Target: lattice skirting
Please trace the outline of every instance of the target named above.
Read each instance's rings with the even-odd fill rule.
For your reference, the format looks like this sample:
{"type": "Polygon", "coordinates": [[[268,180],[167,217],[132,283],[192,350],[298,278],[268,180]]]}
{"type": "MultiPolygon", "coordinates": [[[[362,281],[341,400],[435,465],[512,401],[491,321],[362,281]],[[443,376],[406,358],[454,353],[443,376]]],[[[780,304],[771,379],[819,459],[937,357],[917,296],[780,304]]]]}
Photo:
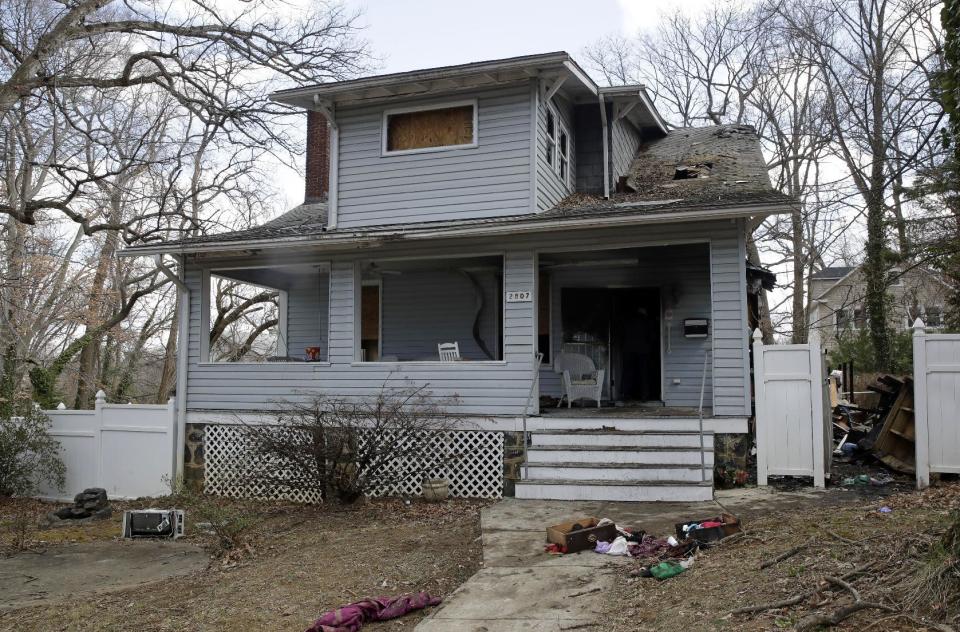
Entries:
{"type": "MultiPolygon", "coordinates": [[[[430,454],[444,455],[437,465],[414,462],[411,457],[395,459],[390,465],[391,477],[397,482],[372,492],[376,496],[419,496],[422,492],[422,477],[425,470],[430,477],[449,479],[451,497],[474,498],[501,498],[503,494],[504,468],[504,434],[499,432],[465,431],[432,432],[430,439],[430,454]]],[[[232,497],[285,500],[307,503],[321,502],[320,492],[251,481],[250,472],[269,468],[272,472],[284,471],[284,463],[268,462],[253,451],[250,440],[241,426],[212,424],[205,427],[204,435],[205,473],[204,488],[206,493],[232,497]]]]}

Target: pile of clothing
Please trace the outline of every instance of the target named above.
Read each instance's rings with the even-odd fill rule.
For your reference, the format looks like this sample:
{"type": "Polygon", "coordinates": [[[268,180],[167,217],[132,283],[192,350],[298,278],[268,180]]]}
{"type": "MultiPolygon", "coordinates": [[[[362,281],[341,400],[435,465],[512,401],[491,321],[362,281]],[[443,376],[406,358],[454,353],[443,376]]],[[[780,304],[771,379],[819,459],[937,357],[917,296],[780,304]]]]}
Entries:
{"type": "MultiPolygon", "coordinates": [[[[672,536],[661,538],[646,534],[642,531],[616,525],[618,536],[611,542],[596,542],[595,553],[617,556],[627,556],[650,563],[634,572],[635,576],[665,579],[672,577],[693,566],[695,555],[702,544],[689,536],[681,541],[672,536]]],[[[691,522],[689,532],[695,528],[695,524],[691,522]]],[[[714,526],[710,523],[701,523],[714,526]]]]}

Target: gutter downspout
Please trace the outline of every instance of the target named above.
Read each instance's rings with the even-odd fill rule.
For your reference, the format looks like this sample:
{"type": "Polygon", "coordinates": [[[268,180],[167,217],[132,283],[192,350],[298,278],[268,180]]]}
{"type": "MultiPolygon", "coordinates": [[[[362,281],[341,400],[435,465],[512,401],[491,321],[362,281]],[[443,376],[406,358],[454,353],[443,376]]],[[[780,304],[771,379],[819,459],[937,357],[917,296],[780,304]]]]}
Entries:
{"type": "Polygon", "coordinates": [[[327,120],[330,132],[329,136],[328,159],[328,178],[329,182],[327,196],[328,207],[327,212],[327,226],[331,229],[336,228],[338,219],[338,201],[339,193],[338,188],[339,166],[339,127],[335,118],[335,109],[332,102],[326,102],[320,99],[319,95],[313,94],[314,109],[323,113],[327,120]]]}
{"type": "Polygon", "coordinates": [[[608,159],[609,151],[609,143],[608,139],[609,133],[609,125],[605,105],[604,94],[598,94],[602,126],[602,149],[603,171],[603,195],[605,199],[609,199],[610,195],[609,163],[608,159]]]}
{"type": "Polygon", "coordinates": [[[188,287],[184,282],[185,273],[183,256],[173,255],[178,264],[178,272],[175,274],[163,264],[162,255],[155,255],[155,262],[162,273],[174,282],[178,290],[178,325],[177,348],[176,407],[176,426],[174,434],[175,450],[175,461],[173,465],[174,477],[171,486],[182,483],[184,474],[185,436],[186,413],[187,407],[187,385],[190,301],[190,292],[188,287]]]}

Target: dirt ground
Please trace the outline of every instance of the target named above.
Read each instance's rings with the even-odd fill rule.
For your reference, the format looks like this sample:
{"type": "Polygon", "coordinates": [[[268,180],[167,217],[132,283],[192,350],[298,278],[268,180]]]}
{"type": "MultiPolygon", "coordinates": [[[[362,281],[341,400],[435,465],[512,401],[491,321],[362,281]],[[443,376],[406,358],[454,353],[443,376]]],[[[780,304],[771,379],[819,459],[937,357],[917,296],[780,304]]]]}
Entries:
{"type": "MultiPolygon", "coordinates": [[[[374,500],[350,508],[250,505],[264,520],[248,538],[251,546],[239,555],[211,557],[208,566],[191,574],[117,591],[80,593],[0,613],[0,629],[21,631],[180,630],[215,631],[238,628],[247,631],[302,631],[322,612],[367,596],[393,595],[423,590],[445,597],[477,570],[482,560],[479,515],[483,503],[460,501],[436,504],[398,500],[374,500]]],[[[48,530],[32,534],[32,552],[19,552],[15,556],[50,556],[69,547],[103,545],[120,533],[119,514],[110,520],[77,528],[48,530]]],[[[412,613],[402,618],[373,626],[378,631],[412,630],[424,613],[412,613]]],[[[191,528],[188,508],[188,536],[178,541],[214,551],[213,539],[191,528]]],[[[6,531],[0,537],[9,546],[15,507],[0,505],[0,523],[6,531]]]]}
{"type": "MultiPolygon", "coordinates": [[[[960,604],[955,593],[951,600],[917,587],[917,576],[925,570],[924,560],[960,507],[960,483],[952,481],[920,493],[908,490],[873,498],[851,492],[846,502],[837,502],[836,492],[825,493],[824,502],[812,508],[785,511],[745,521],[745,534],[698,554],[693,567],[676,577],[663,581],[631,575],[644,564],[639,561],[621,571],[616,589],[605,595],[605,608],[610,632],[714,630],[755,630],[794,629],[812,615],[830,615],[853,602],[853,592],[824,578],[848,576],[847,584],[857,592],[861,600],[883,606],[861,610],[832,629],[857,630],[960,630],[960,604]],[[737,608],[775,604],[802,595],[795,605],[765,608],[751,613],[732,613],[737,608]],[[786,553],[794,553],[762,570],[760,565],[786,553]],[[862,573],[848,575],[866,566],[862,573]]],[[[954,557],[953,587],[960,588],[960,578],[954,557]]]]}

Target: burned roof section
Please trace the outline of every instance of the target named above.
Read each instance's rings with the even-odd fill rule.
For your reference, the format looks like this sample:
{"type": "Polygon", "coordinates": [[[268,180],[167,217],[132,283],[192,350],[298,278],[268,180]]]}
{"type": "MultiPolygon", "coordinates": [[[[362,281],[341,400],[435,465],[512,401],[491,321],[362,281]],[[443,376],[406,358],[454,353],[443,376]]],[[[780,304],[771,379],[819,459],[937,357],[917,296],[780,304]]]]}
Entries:
{"type": "Polygon", "coordinates": [[[678,206],[711,201],[736,202],[781,197],[785,202],[791,199],[776,192],[771,185],[757,135],[753,127],[745,125],[722,125],[718,126],[673,129],[664,137],[650,140],[640,147],[623,181],[625,190],[614,194],[607,200],[598,195],[576,194],[569,196],[558,205],[559,210],[587,206],[594,207],[614,206],[637,202],[674,201],[678,206]]]}

